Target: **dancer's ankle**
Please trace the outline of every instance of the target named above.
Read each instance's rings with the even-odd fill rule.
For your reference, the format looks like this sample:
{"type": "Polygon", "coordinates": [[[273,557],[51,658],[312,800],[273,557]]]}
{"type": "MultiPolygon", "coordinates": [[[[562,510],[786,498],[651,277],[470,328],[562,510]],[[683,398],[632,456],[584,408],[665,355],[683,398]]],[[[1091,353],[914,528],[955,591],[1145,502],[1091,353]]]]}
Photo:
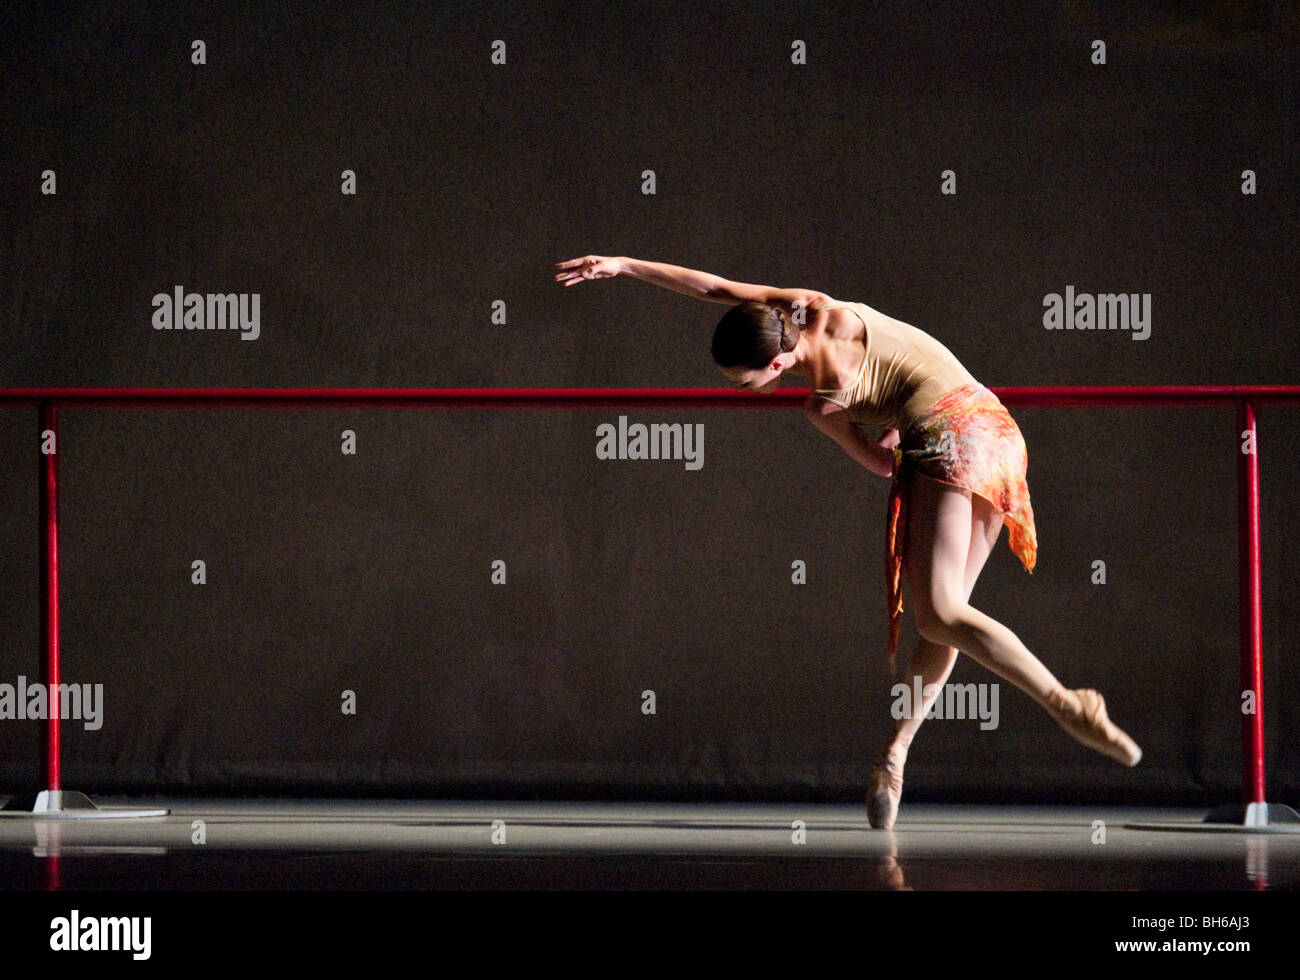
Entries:
{"type": "Polygon", "coordinates": [[[1042,702],[1046,707],[1053,709],[1059,709],[1072,702],[1072,690],[1059,683],[1044,695],[1042,702]]]}

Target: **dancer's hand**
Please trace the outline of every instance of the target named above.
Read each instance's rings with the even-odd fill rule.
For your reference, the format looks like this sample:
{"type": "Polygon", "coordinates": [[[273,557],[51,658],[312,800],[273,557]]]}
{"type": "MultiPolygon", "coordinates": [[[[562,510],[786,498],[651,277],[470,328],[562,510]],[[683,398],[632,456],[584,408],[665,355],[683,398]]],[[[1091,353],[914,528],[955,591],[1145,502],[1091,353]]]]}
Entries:
{"type": "Polygon", "coordinates": [[[584,280],[592,280],[613,277],[621,274],[623,258],[619,257],[606,257],[590,255],[562,262],[556,263],[556,268],[563,270],[555,275],[555,279],[567,287],[584,280]]]}

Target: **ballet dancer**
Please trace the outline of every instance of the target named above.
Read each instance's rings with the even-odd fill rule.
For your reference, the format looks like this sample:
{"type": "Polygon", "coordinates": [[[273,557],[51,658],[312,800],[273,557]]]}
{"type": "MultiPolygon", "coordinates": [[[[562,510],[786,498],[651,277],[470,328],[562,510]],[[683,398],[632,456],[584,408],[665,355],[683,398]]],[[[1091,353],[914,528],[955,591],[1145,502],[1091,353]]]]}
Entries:
{"type": "Polygon", "coordinates": [[[890,830],[897,818],[907,753],[929,709],[951,674],[958,650],[1031,696],[1076,740],[1130,767],[1137,764],[1142,752],[1132,739],[1109,720],[1102,695],[1091,689],[1067,690],[1010,629],[970,605],[970,593],[1005,523],[1009,530],[1009,546],[1029,573],[1036,562],[1036,533],[1026,480],[1027,450],[1020,430],[996,395],[977,381],[942,343],[920,330],[858,302],[839,302],[816,290],[744,284],[678,266],[628,258],[590,255],[557,263],[555,279],[566,287],[623,274],[700,300],[731,305],[713,332],[712,356],[724,375],[738,388],[767,394],[787,374],[809,379],[814,387],[803,408],[809,421],[868,471],[891,480],[886,532],[887,654],[894,673],[905,573],[919,637],[910,670],[921,678],[922,702],[898,722],[892,739],[873,765],[866,792],[870,826],[890,830]],[[884,429],[875,439],[863,431],[884,429]]]}

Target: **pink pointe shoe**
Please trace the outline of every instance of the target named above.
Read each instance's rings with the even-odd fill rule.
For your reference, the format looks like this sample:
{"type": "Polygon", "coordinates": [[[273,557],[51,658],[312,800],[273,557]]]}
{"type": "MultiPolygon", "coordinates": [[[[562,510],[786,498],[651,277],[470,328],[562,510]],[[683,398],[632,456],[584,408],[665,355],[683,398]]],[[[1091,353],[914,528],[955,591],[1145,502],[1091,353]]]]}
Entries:
{"type": "Polygon", "coordinates": [[[866,796],[869,823],[872,828],[889,830],[893,828],[897,816],[903,785],[903,770],[907,754],[897,750],[886,749],[873,764],[869,779],[866,796]]]}
{"type": "Polygon", "coordinates": [[[1099,692],[1089,689],[1061,690],[1048,696],[1048,711],[1063,729],[1081,743],[1130,767],[1135,766],[1142,757],[1142,751],[1132,739],[1108,719],[1103,697],[1099,692]]]}

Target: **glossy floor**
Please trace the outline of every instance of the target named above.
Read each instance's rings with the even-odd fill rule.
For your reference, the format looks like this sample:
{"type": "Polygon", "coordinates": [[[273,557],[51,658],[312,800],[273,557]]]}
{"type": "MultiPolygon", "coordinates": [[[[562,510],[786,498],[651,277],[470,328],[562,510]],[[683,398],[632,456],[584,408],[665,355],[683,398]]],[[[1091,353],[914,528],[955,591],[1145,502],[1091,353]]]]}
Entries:
{"type": "Polygon", "coordinates": [[[0,820],[0,877],[7,890],[376,889],[596,889],[1237,890],[1300,890],[1300,834],[1219,833],[1197,827],[1202,811],[1138,808],[1073,808],[906,805],[894,832],[871,831],[859,806],[780,804],[671,804],[303,800],[97,799],[101,806],[160,806],[172,811],[165,818],[61,820],[15,816],[0,820]],[[1154,821],[1186,822],[1180,830],[1135,829],[1127,824],[1154,821]]]}

